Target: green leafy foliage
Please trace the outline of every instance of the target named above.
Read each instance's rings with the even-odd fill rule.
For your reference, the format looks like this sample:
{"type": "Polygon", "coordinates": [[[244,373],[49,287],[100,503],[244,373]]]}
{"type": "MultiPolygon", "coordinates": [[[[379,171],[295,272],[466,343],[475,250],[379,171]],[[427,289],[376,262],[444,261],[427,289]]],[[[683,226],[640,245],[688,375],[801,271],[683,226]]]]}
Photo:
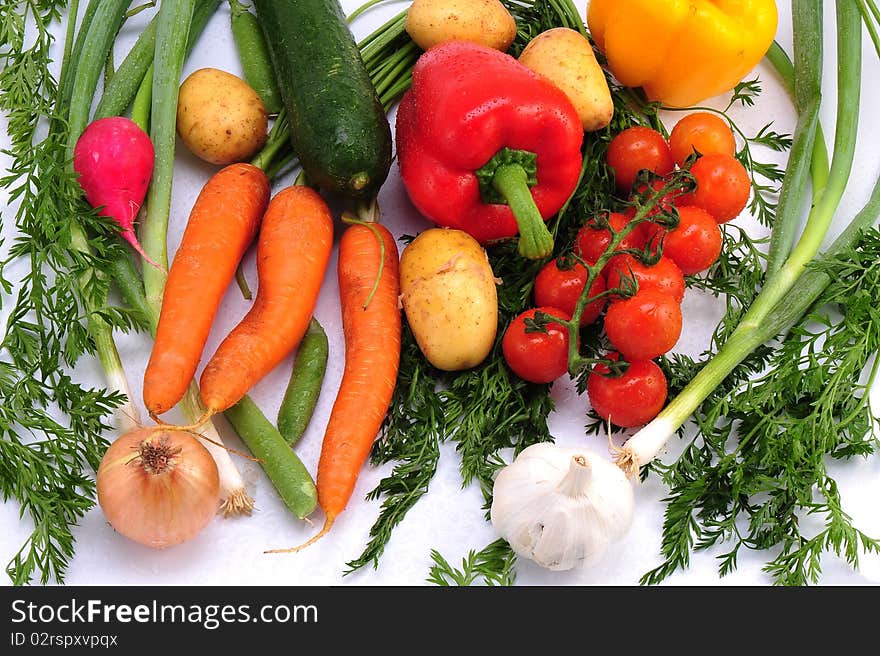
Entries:
{"type": "MultiPolygon", "coordinates": [[[[856,567],[860,550],[880,552],[880,542],[858,531],[843,510],[838,487],[828,471],[828,460],[868,456],[878,449],[867,392],[877,373],[878,359],[872,360],[880,346],[880,312],[875,305],[880,291],[880,231],[874,229],[864,233],[855,247],[812,265],[828,274],[832,281],[812,309],[779,343],[757,350],[700,407],[694,417],[700,432],[673,464],[655,462],[648,468],[659,473],[670,489],[664,523],[663,562],[643,577],[643,583],[657,583],[688,564],[691,551],[717,547],[727,549],[719,557],[719,575],[734,570],[740,548],[767,550],[771,557],[764,569],[778,585],[802,585],[819,581],[821,554],[831,551],[856,567]],[[822,528],[811,534],[805,526],[808,516],[815,523],[821,518],[822,528]]],[[[667,361],[675,385],[688,381],[698,364],[685,358],[667,361]]]]}
{"type": "Polygon", "coordinates": [[[462,559],[461,570],[451,566],[441,554],[435,550],[431,550],[432,565],[426,581],[439,586],[469,586],[480,581],[488,586],[505,586],[514,585],[516,578],[515,566],[516,556],[506,541],[497,540],[477,552],[472,550],[462,559]]]}
{"type": "Polygon", "coordinates": [[[13,583],[26,584],[36,577],[43,583],[60,582],[73,551],[72,527],[94,504],[94,472],[107,445],[103,435],[109,429],[108,418],[125,400],[124,396],[80,385],[70,373],[83,355],[96,351],[86,324],[100,318],[115,329],[128,330],[133,327],[132,314],[106,304],[109,288],[108,263],[120,255],[114,226],[87,207],[65,155],[66,142],[64,114],[58,102],[59,87],[50,71],[51,27],[61,18],[66,2],[0,2],[0,111],[6,113],[11,147],[6,153],[13,162],[0,182],[16,209],[6,208],[1,220],[14,222],[16,235],[0,264],[0,283],[12,304],[0,344],[0,494],[19,503],[21,515],[34,525],[31,534],[6,568],[13,583]],[[86,229],[91,247],[87,253],[71,247],[75,229],[86,229]],[[21,262],[28,268],[19,280],[11,278],[12,265],[21,262]],[[25,39],[25,26],[35,31],[25,39]]]}

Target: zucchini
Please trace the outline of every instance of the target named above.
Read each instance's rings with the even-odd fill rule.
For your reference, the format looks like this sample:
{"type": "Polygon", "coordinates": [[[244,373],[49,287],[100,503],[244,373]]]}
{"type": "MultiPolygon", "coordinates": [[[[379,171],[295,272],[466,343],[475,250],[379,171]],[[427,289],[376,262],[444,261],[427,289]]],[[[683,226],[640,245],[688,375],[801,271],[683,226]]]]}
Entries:
{"type": "Polygon", "coordinates": [[[256,14],[265,35],[278,86],[289,119],[291,143],[310,184],[356,198],[368,198],[376,194],[388,175],[391,162],[391,131],[389,123],[338,0],[254,0],[256,14]]]}

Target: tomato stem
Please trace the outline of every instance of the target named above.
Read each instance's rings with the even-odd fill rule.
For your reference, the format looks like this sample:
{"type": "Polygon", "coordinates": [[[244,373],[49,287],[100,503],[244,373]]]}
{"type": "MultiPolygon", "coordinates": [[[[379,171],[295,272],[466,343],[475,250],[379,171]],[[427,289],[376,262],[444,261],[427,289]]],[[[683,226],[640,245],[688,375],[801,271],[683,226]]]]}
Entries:
{"type": "Polygon", "coordinates": [[[687,190],[683,185],[683,178],[689,176],[686,171],[684,174],[674,174],[665,179],[663,186],[658,189],[649,184],[636,202],[636,213],[619,231],[609,224],[604,227],[611,235],[611,239],[602,255],[592,264],[575,254],[575,260],[584,265],[588,277],[569,321],[559,320],[558,323],[566,327],[569,333],[568,371],[571,377],[575,377],[588,366],[605,361],[582,356],[579,351],[579,336],[581,319],[586,308],[592,303],[600,299],[614,295],[628,295],[632,291],[621,286],[607,289],[598,294],[591,294],[592,285],[602,273],[608,262],[617,255],[629,254],[641,260],[662,255],[662,240],[652,249],[653,241],[643,249],[617,248],[625,239],[643,223],[650,222],[659,223],[662,216],[666,225],[672,228],[677,221],[677,211],[672,221],[665,210],[656,215],[652,213],[669,193],[681,193],[687,190]]]}

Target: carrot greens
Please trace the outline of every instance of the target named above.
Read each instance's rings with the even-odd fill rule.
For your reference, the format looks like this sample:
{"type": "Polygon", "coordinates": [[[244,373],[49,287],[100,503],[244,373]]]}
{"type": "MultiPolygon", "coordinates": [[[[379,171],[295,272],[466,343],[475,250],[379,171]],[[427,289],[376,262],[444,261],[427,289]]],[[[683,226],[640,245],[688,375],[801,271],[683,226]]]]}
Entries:
{"type": "MultiPolygon", "coordinates": [[[[41,582],[61,581],[74,548],[71,527],[94,505],[94,482],[89,470],[96,469],[107,443],[102,435],[110,428],[111,414],[129,403],[122,389],[124,378],[110,331],[132,329],[133,315],[108,303],[109,263],[123,251],[114,225],[87,207],[66,154],[73,137],[67,131],[73,74],[86,75],[81,66],[93,66],[99,76],[106,54],[79,61],[84,37],[77,38],[70,21],[64,48],[66,59],[58,82],[50,72],[53,38],[50,27],[62,18],[64,9],[75,15],[79,2],[0,2],[0,108],[8,117],[10,169],[0,182],[17,208],[3,214],[14,222],[17,235],[1,262],[3,292],[13,296],[0,348],[0,495],[19,502],[22,516],[33,522],[33,531],[6,568],[11,581],[22,585],[37,576],[41,582]],[[110,377],[110,390],[82,386],[71,373],[84,354],[97,354],[110,377]],[[22,276],[15,267],[24,262],[29,268],[22,276]],[[25,27],[34,27],[34,33],[26,36],[25,27]],[[48,120],[48,134],[40,128],[48,120]]],[[[84,27],[95,34],[95,43],[104,41],[97,32],[114,32],[119,16],[106,14],[99,22],[98,2],[92,2],[85,13],[84,27]]]]}

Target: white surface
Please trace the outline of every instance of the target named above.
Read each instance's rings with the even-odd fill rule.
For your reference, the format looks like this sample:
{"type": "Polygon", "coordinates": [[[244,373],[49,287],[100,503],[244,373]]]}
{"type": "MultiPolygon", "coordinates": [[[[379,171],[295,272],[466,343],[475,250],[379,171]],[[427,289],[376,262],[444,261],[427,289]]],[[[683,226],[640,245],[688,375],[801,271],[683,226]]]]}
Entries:
{"type": "MultiPolygon", "coordinates": [[[[252,517],[215,521],[192,542],[162,552],[131,543],[114,532],[96,507],[76,529],[77,551],[65,579],[71,584],[261,584],[272,585],[327,584],[422,585],[428,573],[430,549],[436,548],[454,565],[471,549],[480,549],[497,537],[481,509],[482,499],[476,487],[461,488],[457,455],[451,445],[444,445],[438,471],[428,492],[394,531],[377,571],[367,568],[343,578],[345,563],[361,554],[380,504],[363,498],[391,468],[364,467],[348,509],[339,517],[331,533],[318,544],[295,555],[263,555],[263,549],[298,545],[318,529],[291,517],[257,464],[236,457],[258,506],[252,517]]],[[[636,510],[633,529],[598,566],[584,572],[548,573],[521,559],[517,569],[519,585],[635,584],[643,573],[659,564],[664,488],[653,478],[636,486],[636,510]]],[[[880,170],[876,151],[880,130],[871,109],[880,106],[880,65],[867,37],[864,44],[863,111],[855,167],[833,231],[862,207],[880,170]]],[[[333,256],[315,314],[330,336],[330,360],[320,402],[310,428],[296,449],[310,470],[315,471],[322,433],[341,376],[343,352],[333,256]]],[[[846,508],[857,526],[871,536],[880,536],[880,517],[875,500],[880,497],[880,458],[832,464],[846,508]]],[[[720,580],[713,553],[694,555],[690,568],[671,577],[667,584],[729,585],[768,584],[760,569],[770,554],[742,551],[738,571],[720,580]]],[[[795,115],[774,73],[763,63],[757,69],[765,88],[755,108],[735,111],[736,122],[750,135],[771,119],[777,131],[792,133],[795,115]]],[[[179,146],[168,251],[173,255],[194,198],[215,167],[200,162],[179,146]]],[[[223,2],[184,69],[184,75],[209,65],[241,73],[228,26],[228,10],[223,2]]],[[[605,453],[603,439],[582,434],[586,397],[578,397],[570,384],[560,382],[553,392],[558,408],[549,426],[560,444],[584,444],[605,453]]],[[[676,351],[698,354],[721,312],[716,302],[690,290],[684,303],[685,331],[676,351]]],[[[429,225],[410,206],[394,166],[380,197],[384,223],[397,234],[413,234],[429,225]]],[[[822,584],[875,584],[880,582],[880,556],[862,556],[861,572],[853,572],[846,563],[830,554],[823,558],[822,584]]],[[[0,563],[5,565],[29,533],[27,522],[19,519],[16,503],[0,504],[0,563]]],[[[118,344],[137,401],[151,341],[144,336],[119,336],[118,344]]],[[[253,389],[252,395],[269,417],[274,416],[289,375],[290,358],[253,389]]],[[[205,351],[209,355],[247,309],[236,287],[230,288],[205,351]]],[[[826,45],[826,85],[822,119],[830,145],[834,127],[834,86],[833,3],[826,3],[831,39],[826,45]]],[[[406,6],[406,2],[389,2],[365,14],[353,27],[360,37],[406,6]]],[[[779,41],[791,52],[790,2],[780,2],[779,41]]],[[[98,366],[84,358],[76,373],[79,379],[101,385],[98,366]]],[[[122,43],[131,43],[148,16],[148,11],[127,24],[122,43]]],[[[248,280],[256,282],[252,252],[247,259],[248,280]]],[[[4,212],[4,239],[8,238],[12,216],[4,212]]],[[[342,0],[347,12],[359,5],[361,0],[342,0]]],[[[744,216],[737,220],[757,233],[759,228],[744,216]]],[[[229,437],[229,447],[243,448],[235,437],[229,437]]],[[[220,419],[221,431],[230,436],[229,427],[220,419]]],[[[116,47],[116,58],[123,57],[124,47],[116,47]]],[[[0,144],[7,139],[5,129],[0,131],[0,144]]],[[[669,457],[680,447],[674,440],[669,457]]],[[[9,161],[0,155],[0,169],[9,161]]]]}

